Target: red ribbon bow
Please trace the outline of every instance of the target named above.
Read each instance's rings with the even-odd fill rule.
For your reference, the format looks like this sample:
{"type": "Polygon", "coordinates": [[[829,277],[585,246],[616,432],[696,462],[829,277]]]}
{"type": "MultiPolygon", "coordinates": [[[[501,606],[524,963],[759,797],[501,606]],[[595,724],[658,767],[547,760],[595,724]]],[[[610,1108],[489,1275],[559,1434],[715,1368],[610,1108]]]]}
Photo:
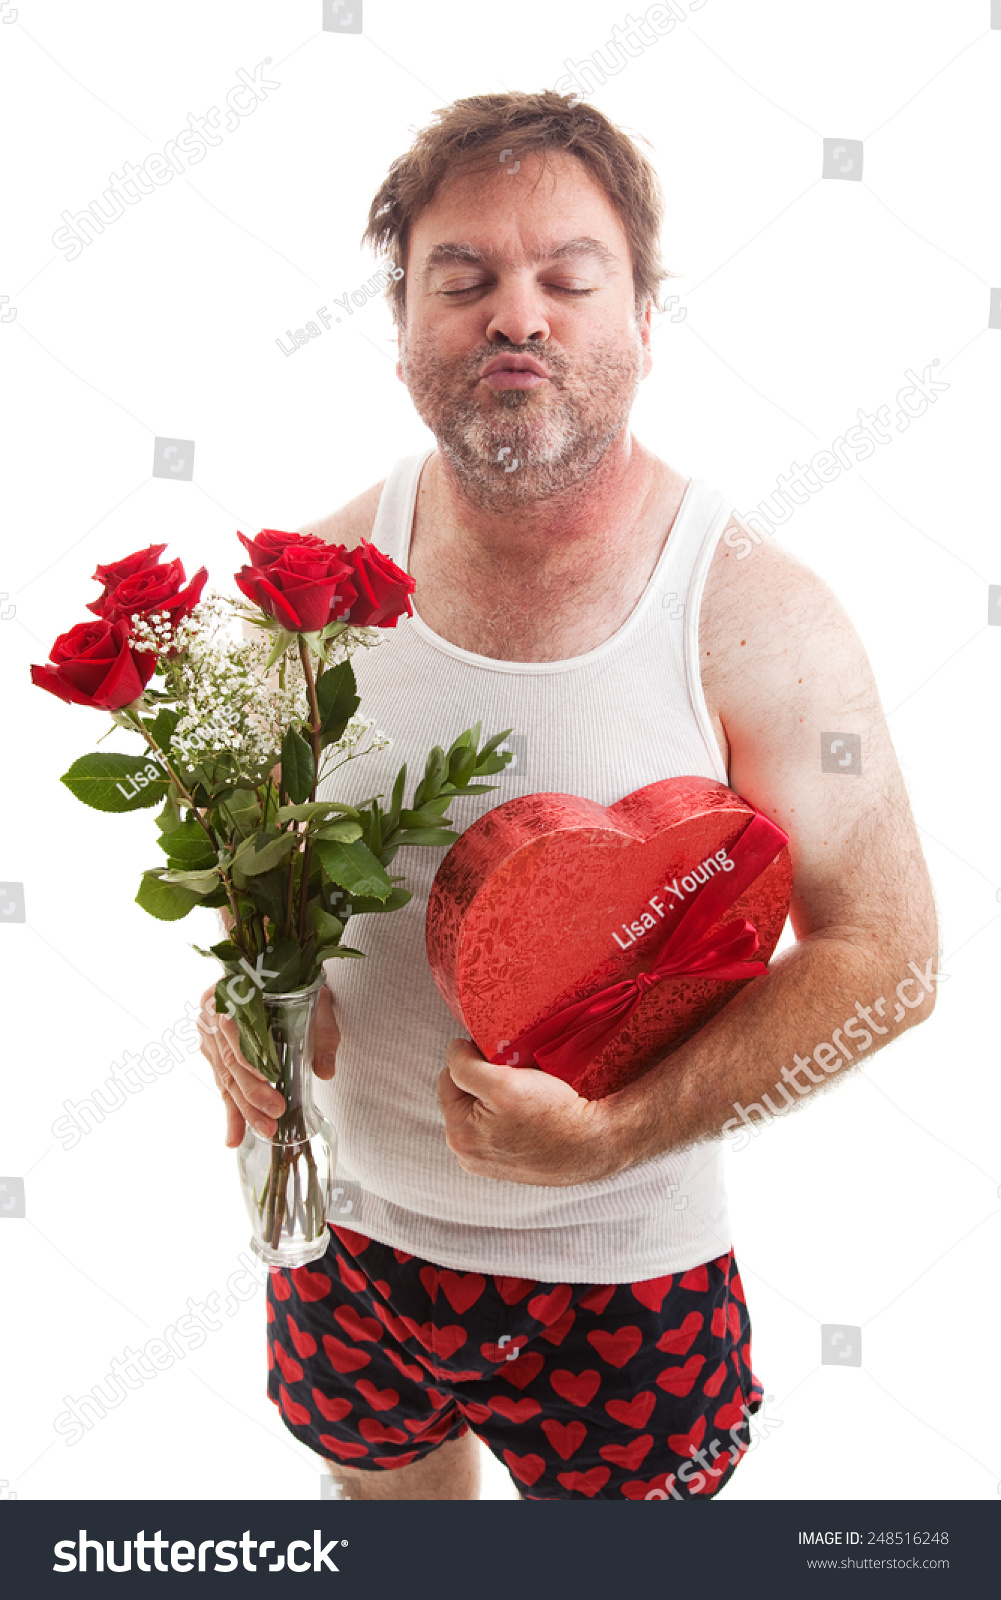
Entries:
{"type": "Polygon", "coordinates": [[[719,918],[758,876],[788,842],[788,834],[757,811],[727,853],[735,866],[710,877],[691,899],[650,968],[563,1009],[523,1033],[490,1059],[494,1064],[511,1063],[511,1050],[519,1066],[536,1065],[571,1084],[632,1015],[645,993],[669,976],[704,974],[721,981],[738,981],[766,973],[766,962],[748,960],[760,947],[756,928],[744,918],[718,927],[719,918]]]}

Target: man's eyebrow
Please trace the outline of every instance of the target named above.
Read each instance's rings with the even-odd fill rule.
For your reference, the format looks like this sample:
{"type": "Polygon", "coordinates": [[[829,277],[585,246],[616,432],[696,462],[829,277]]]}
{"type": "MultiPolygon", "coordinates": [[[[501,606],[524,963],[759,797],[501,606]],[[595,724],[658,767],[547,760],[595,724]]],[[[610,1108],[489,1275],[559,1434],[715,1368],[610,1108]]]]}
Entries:
{"type": "MultiPolygon", "coordinates": [[[[612,271],[618,263],[616,256],[601,240],[587,236],[541,246],[530,254],[529,259],[532,264],[590,256],[612,271]]],[[[505,253],[479,249],[468,243],[445,241],[432,246],[425,263],[425,273],[429,275],[437,268],[451,263],[482,264],[498,263],[504,264],[507,259],[505,253]]]]}

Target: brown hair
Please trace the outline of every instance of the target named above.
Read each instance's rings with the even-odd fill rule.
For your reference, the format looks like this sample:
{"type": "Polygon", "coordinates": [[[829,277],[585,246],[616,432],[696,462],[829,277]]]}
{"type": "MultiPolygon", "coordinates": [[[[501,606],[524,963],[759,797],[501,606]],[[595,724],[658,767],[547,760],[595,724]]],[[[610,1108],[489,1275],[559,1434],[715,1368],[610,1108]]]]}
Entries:
{"type": "Polygon", "coordinates": [[[447,176],[495,168],[500,152],[510,146],[515,159],[530,152],[560,151],[575,156],[586,166],[618,214],[631,244],[637,315],[650,298],[660,310],[660,287],[669,274],[660,257],[660,232],[664,215],[664,196],[655,170],[631,139],[596,108],[573,97],[546,90],[539,93],[510,92],[465,98],[435,112],[431,123],[419,132],[410,150],[395,160],[372,202],[363,241],[400,271],[391,281],[388,292],[397,324],[405,318],[405,278],[402,272],[414,220],[429,207],[447,176]]]}

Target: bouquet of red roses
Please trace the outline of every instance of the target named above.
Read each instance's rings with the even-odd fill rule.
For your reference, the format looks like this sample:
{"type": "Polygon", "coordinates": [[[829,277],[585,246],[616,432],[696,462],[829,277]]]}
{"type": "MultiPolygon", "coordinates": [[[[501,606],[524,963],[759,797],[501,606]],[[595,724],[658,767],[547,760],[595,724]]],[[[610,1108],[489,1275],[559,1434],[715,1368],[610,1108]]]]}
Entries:
{"type": "Polygon", "coordinates": [[[194,906],[219,907],[228,923],[224,938],[201,952],[222,962],[215,1007],[238,1021],[241,1050],[287,1099],[274,1141],[261,1141],[249,1129],[239,1156],[259,1255],[284,1264],[312,1259],[324,1250],[333,1161],[321,1151],[333,1132],[312,1106],[309,1079],[309,1024],[326,960],[362,956],[342,939],[349,916],[399,910],[411,895],[388,870],[401,846],[449,846],[457,837],[446,814],[452,798],[495,788],[478,780],[500,771],[512,757],[497,750],[510,729],[480,744],[479,724],[431,751],[409,804],[405,804],[406,765],[401,766],[387,804],[381,793],[355,805],[317,796],[340,767],[392,742],[362,714],[350,658],[411,612],[414,580],[369,542],[350,551],[317,538],[269,529],[252,538],[239,534],[250,560],[234,577],[251,608],[205,589],[204,567],[188,582],[181,561],[162,562],[165,545],[154,545],[96,570],[102,594],[89,607],[95,617],[56,639],[47,665],[31,667],[32,681],[65,701],[102,709],[146,746],[141,753],[93,752],[76,759],[61,780],[79,799],[99,810],[122,813],[159,804],[158,844],[166,860],[144,873],[136,899],[145,911],[162,920],[182,919],[194,906]],[[254,1176],[253,1147],[267,1146],[263,1183],[254,1176]]]}

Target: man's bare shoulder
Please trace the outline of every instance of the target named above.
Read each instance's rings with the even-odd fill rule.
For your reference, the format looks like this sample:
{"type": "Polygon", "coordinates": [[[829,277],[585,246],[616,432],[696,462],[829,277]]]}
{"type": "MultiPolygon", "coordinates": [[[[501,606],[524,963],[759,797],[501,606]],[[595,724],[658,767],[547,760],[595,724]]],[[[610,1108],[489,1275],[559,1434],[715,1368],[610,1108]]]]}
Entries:
{"type": "Polygon", "coordinates": [[[365,490],[345,505],[323,518],[303,526],[298,531],[304,534],[313,534],[331,543],[342,545],[349,549],[355,548],[362,540],[371,538],[375,517],[385,479],[365,490]]]}

